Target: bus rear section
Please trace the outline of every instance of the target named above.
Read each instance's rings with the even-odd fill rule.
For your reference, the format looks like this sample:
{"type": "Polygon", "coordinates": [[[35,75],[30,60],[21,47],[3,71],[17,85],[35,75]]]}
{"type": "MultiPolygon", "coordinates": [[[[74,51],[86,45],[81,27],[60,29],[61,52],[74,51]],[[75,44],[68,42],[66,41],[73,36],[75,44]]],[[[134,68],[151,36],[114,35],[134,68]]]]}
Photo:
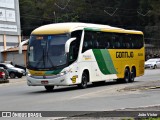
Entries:
{"type": "Polygon", "coordinates": [[[143,33],[139,31],[135,31],[113,30],[107,30],[87,29],[89,28],[85,29],[84,46],[82,50],[82,54],[84,54],[84,56],[94,56],[94,58],[87,63],[92,62],[92,70],[93,82],[100,81],[108,80],[111,79],[115,79],[120,80],[126,82],[133,82],[136,76],[137,77],[142,76],[144,73],[144,57],[145,59],[143,33]],[[88,51],[92,50],[92,52],[88,51]]]}

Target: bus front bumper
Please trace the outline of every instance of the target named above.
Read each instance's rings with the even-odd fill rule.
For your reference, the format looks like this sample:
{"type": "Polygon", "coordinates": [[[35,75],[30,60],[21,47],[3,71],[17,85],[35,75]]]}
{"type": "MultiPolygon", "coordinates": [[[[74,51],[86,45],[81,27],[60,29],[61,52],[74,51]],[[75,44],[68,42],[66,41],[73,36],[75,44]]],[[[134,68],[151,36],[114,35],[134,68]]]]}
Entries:
{"type": "Polygon", "coordinates": [[[35,76],[27,75],[27,82],[28,86],[56,86],[54,85],[60,86],[64,86],[72,84],[71,79],[66,75],[53,76],[49,76],[44,78],[43,76],[35,76]]]}

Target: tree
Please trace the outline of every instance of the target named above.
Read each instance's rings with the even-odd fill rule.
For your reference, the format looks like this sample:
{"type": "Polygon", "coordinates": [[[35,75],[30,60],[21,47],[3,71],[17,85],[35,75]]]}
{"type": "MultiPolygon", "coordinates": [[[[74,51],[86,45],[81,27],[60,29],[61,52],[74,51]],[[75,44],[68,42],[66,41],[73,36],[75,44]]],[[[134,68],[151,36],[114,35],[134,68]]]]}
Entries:
{"type": "Polygon", "coordinates": [[[37,28],[39,26],[51,23],[64,22],[87,22],[92,23],[107,24],[109,25],[132,29],[143,30],[145,31],[147,26],[159,25],[160,21],[159,8],[160,1],[144,0],[123,0],[119,1],[115,0],[98,0],[100,1],[94,0],[44,0],[20,0],[20,5],[21,21],[23,33],[25,35],[29,35],[33,29],[37,28]]]}

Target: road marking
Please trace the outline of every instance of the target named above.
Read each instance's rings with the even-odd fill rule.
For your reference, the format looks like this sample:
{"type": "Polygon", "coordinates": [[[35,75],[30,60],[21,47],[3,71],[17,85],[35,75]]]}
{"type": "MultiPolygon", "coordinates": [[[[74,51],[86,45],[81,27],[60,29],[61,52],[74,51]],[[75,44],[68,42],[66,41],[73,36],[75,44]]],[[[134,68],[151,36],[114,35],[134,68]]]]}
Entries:
{"type": "MultiPolygon", "coordinates": [[[[82,95],[76,96],[70,99],[76,99],[87,96],[96,94],[101,93],[106,91],[110,91],[110,94],[112,89],[112,93],[113,91],[117,91],[116,87],[117,88],[118,87],[113,86],[115,87],[110,88],[110,89],[108,88],[100,91],[87,93],[82,95]]],[[[121,89],[126,86],[121,86],[117,89],[121,89]]]]}
{"type": "Polygon", "coordinates": [[[160,86],[156,86],[154,87],[150,87],[147,89],[159,89],[160,87],[160,86]]]}

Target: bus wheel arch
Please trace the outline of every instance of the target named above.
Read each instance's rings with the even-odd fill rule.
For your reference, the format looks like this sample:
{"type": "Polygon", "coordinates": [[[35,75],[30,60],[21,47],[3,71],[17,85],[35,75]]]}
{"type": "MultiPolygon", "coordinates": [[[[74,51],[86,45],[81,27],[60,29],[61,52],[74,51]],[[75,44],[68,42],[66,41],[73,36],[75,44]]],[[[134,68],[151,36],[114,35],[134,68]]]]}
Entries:
{"type": "Polygon", "coordinates": [[[81,79],[81,83],[77,85],[79,86],[78,87],[83,89],[87,88],[87,83],[90,82],[90,76],[89,71],[90,70],[87,69],[83,70],[81,79]]]}

